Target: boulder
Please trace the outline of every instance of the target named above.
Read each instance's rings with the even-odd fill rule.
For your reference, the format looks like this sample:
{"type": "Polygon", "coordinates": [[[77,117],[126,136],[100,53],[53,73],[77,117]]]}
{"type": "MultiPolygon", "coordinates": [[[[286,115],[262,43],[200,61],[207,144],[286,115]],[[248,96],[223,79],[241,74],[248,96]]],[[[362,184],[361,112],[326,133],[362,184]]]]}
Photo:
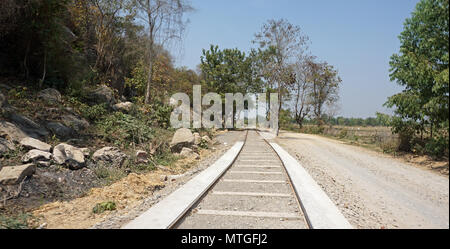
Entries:
{"type": "Polygon", "coordinates": [[[77,132],[79,132],[89,127],[90,126],[89,122],[82,118],[75,115],[69,114],[61,117],[62,119],[63,124],[73,129],[77,132]]]}
{"type": "Polygon", "coordinates": [[[29,151],[29,152],[22,156],[22,162],[25,163],[35,162],[42,161],[50,161],[52,158],[52,154],[48,152],[43,151],[34,149],[34,150],[29,151]]]}
{"type": "Polygon", "coordinates": [[[24,132],[29,136],[35,138],[44,137],[49,135],[49,133],[46,129],[27,117],[16,113],[12,113],[9,117],[13,123],[17,125],[24,132]]]}
{"type": "Polygon", "coordinates": [[[174,135],[170,144],[171,149],[176,152],[180,151],[183,147],[189,147],[194,144],[195,139],[194,136],[190,130],[186,128],[181,128],[176,131],[174,135]]]}
{"type": "Polygon", "coordinates": [[[0,121],[0,137],[2,137],[18,143],[24,138],[28,137],[28,135],[14,124],[4,121],[0,121]]]}
{"type": "Polygon", "coordinates": [[[192,157],[198,158],[200,157],[199,154],[195,153],[192,149],[184,147],[180,153],[180,156],[189,158],[192,157]]]}
{"type": "Polygon", "coordinates": [[[103,163],[108,164],[115,167],[120,167],[128,156],[122,152],[121,152],[119,148],[113,147],[105,147],[101,149],[96,151],[93,155],[93,160],[98,163],[103,163]]]}
{"type": "Polygon", "coordinates": [[[7,101],[6,97],[1,93],[3,92],[0,92],[0,108],[2,108],[2,107],[7,105],[7,101]]]}
{"type": "Polygon", "coordinates": [[[0,137],[0,156],[1,156],[9,151],[14,151],[16,149],[13,143],[10,141],[6,139],[0,137]]]}
{"type": "Polygon", "coordinates": [[[0,171],[0,185],[14,185],[19,183],[26,177],[31,176],[35,173],[36,169],[35,165],[31,163],[31,164],[22,165],[18,166],[13,166],[3,167],[0,171]]]}
{"type": "Polygon", "coordinates": [[[195,133],[193,134],[194,136],[194,144],[197,145],[201,144],[201,137],[199,133],[195,133]]]}
{"type": "Polygon", "coordinates": [[[49,88],[39,92],[37,95],[37,97],[48,102],[51,102],[56,103],[61,102],[61,96],[60,92],[55,89],[51,88],[49,88]]]}
{"type": "Polygon", "coordinates": [[[70,169],[75,170],[85,167],[85,156],[82,150],[79,148],[66,144],[63,143],[58,145],[53,149],[53,158],[56,163],[60,165],[65,165],[69,167],[70,169]]]}
{"type": "Polygon", "coordinates": [[[114,110],[117,111],[123,112],[126,113],[130,112],[133,107],[134,104],[131,102],[120,102],[122,103],[115,104],[113,107],[114,110]]]}
{"type": "Polygon", "coordinates": [[[20,143],[22,146],[28,149],[34,149],[47,152],[50,152],[51,148],[51,145],[45,143],[33,138],[29,137],[28,137],[21,140],[20,143]]]}
{"type": "Polygon", "coordinates": [[[100,104],[101,104],[105,103],[112,107],[115,103],[116,105],[116,100],[114,96],[114,91],[110,88],[104,85],[102,85],[93,91],[89,93],[88,98],[91,103],[100,104]]]}
{"type": "Polygon", "coordinates": [[[46,124],[46,127],[57,136],[60,137],[66,138],[71,136],[75,133],[74,129],[68,127],[58,122],[50,122],[46,124]]]}

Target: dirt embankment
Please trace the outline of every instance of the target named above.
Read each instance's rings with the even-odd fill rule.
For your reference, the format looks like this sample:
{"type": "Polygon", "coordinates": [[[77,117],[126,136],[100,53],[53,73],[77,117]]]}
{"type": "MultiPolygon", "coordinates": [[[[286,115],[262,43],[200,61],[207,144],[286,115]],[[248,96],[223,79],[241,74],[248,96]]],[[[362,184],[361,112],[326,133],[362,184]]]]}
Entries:
{"type": "Polygon", "coordinates": [[[346,144],[342,142],[326,138],[320,136],[282,132],[276,141],[300,161],[302,165],[309,172],[353,225],[358,228],[449,228],[449,178],[436,172],[431,171],[392,156],[376,152],[360,147],[346,144]]]}
{"type": "Polygon", "coordinates": [[[59,201],[45,205],[33,211],[33,215],[38,218],[39,226],[52,229],[59,228],[74,228],[79,229],[95,227],[96,228],[119,228],[125,223],[129,221],[147,209],[156,201],[176,189],[178,185],[186,181],[214,161],[219,157],[238,140],[242,138],[242,132],[231,132],[225,133],[221,132],[216,138],[217,142],[210,150],[202,150],[200,154],[201,159],[189,158],[181,159],[166,169],[161,169],[145,174],[131,174],[115,183],[109,186],[91,189],[85,196],[64,202],[59,201]],[[96,214],[92,211],[96,204],[109,201],[116,203],[116,210],[99,214],[96,214]]]}

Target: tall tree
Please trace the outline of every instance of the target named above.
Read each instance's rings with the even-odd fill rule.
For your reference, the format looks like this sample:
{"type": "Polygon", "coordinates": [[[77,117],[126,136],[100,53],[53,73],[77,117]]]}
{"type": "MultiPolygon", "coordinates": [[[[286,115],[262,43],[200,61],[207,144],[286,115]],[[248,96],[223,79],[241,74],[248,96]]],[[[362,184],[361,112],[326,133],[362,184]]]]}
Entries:
{"type": "MultiPolygon", "coordinates": [[[[265,50],[268,56],[263,68],[264,76],[268,83],[270,85],[278,91],[279,98],[278,102],[279,106],[278,114],[280,114],[282,107],[284,96],[288,91],[288,87],[295,82],[293,75],[294,75],[292,66],[296,59],[300,58],[307,48],[306,44],[308,39],[308,37],[302,33],[300,27],[294,25],[283,19],[278,20],[270,20],[265,24],[263,26],[261,31],[255,35],[254,43],[258,44],[261,50],[265,50]]],[[[275,133],[278,135],[280,125],[275,133]]]]}
{"type": "Polygon", "coordinates": [[[310,67],[311,63],[312,57],[309,56],[296,62],[294,70],[295,70],[295,82],[292,87],[291,91],[291,95],[293,95],[294,114],[294,118],[297,123],[301,128],[306,117],[310,114],[311,108],[311,100],[310,96],[312,89],[312,79],[311,74],[312,72],[310,67]]]}
{"type": "Polygon", "coordinates": [[[147,57],[149,69],[148,72],[145,99],[145,103],[148,104],[150,100],[152,81],[153,67],[158,54],[154,47],[158,44],[163,46],[167,41],[176,40],[180,40],[186,25],[186,22],[183,18],[184,14],[193,10],[193,9],[189,3],[183,0],[134,0],[134,4],[138,7],[139,16],[146,22],[148,35],[148,59],[147,57]]]}
{"type": "Polygon", "coordinates": [[[449,0],[422,0],[417,5],[411,17],[404,22],[404,30],[399,37],[401,43],[400,52],[392,56],[390,63],[391,80],[405,87],[404,91],[393,96],[388,99],[386,106],[396,108],[395,112],[398,118],[394,125],[394,132],[400,132],[405,123],[412,123],[415,130],[421,133],[427,130],[425,126],[429,125],[432,138],[434,128],[448,127],[449,101],[449,0]]]}
{"type": "Polygon", "coordinates": [[[316,118],[316,121],[319,126],[323,125],[324,121],[323,122],[322,116],[324,113],[324,108],[326,104],[330,105],[336,102],[339,97],[338,93],[340,85],[342,81],[338,75],[338,71],[334,69],[334,67],[325,62],[323,63],[317,63],[309,60],[308,65],[311,71],[312,88],[310,93],[312,104],[314,117],[316,118]]]}

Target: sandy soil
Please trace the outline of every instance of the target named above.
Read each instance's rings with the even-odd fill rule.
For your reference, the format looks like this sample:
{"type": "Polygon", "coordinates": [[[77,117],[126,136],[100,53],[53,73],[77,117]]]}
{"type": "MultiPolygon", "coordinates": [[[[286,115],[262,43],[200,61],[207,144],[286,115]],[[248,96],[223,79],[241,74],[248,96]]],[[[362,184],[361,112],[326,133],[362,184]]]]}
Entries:
{"type": "Polygon", "coordinates": [[[280,137],[275,140],[299,161],[330,197],[355,228],[449,228],[449,178],[431,171],[423,169],[387,155],[356,146],[348,145],[338,141],[318,136],[294,133],[281,132],[280,137]]]}

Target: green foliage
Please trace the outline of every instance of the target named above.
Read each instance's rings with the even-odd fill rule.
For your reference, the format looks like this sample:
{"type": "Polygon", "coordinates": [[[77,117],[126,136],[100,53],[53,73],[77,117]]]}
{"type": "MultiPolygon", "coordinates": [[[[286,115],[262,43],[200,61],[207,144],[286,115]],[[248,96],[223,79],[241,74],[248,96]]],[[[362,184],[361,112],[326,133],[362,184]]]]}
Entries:
{"type": "Polygon", "coordinates": [[[100,104],[98,105],[89,106],[87,105],[82,105],[80,108],[80,109],[82,116],[90,120],[97,120],[104,116],[107,112],[107,105],[105,104],[100,104]]]}
{"type": "Polygon", "coordinates": [[[170,117],[173,110],[173,106],[168,105],[160,103],[158,104],[153,105],[152,111],[150,112],[149,119],[153,121],[154,125],[155,125],[162,128],[166,128],[166,129],[170,127],[170,117]]]}
{"type": "Polygon", "coordinates": [[[96,204],[93,209],[92,212],[96,214],[100,214],[106,211],[112,211],[116,210],[116,206],[115,202],[109,201],[108,202],[104,202],[96,204]]]}
{"type": "Polygon", "coordinates": [[[97,122],[97,126],[99,135],[109,142],[113,143],[119,146],[123,146],[127,147],[130,143],[139,144],[147,142],[152,138],[153,138],[152,131],[148,123],[141,119],[139,119],[128,114],[124,114],[120,112],[116,112],[109,115],[97,122]]]}
{"type": "Polygon", "coordinates": [[[28,221],[31,217],[31,215],[26,213],[23,213],[12,216],[8,216],[0,214],[0,229],[27,229],[29,228],[28,221]]]}
{"type": "Polygon", "coordinates": [[[422,0],[417,5],[412,17],[405,20],[404,30],[399,37],[401,42],[400,53],[392,55],[390,63],[391,79],[406,88],[404,91],[389,98],[385,106],[395,108],[396,115],[401,121],[393,122],[394,132],[405,132],[404,126],[407,125],[416,132],[421,134],[445,127],[444,123],[448,123],[449,103],[449,28],[448,24],[449,14],[449,0],[422,0]]]}
{"type": "Polygon", "coordinates": [[[125,87],[129,87],[135,89],[136,89],[138,95],[141,96],[145,95],[145,92],[148,79],[148,69],[143,60],[140,60],[132,70],[131,75],[131,77],[126,77],[125,80],[125,87]]]}
{"type": "Polygon", "coordinates": [[[260,82],[260,78],[256,75],[256,71],[253,68],[253,57],[249,56],[237,49],[229,49],[219,50],[218,46],[211,45],[209,50],[203,49],[203,54],[201,57],[201,63],[200,67],[205,77],[206,84],[210,90],[220,94],[240,92],[244,94],[250,89],[254,90],[255,86],[260,82]]]}
{"type": "Polygon", "coordinates": [[[433,138],[429,141],[426,143],[425,148],[424,147],[426,153],[437,159],[439,159],[443,157],[448,157],[449,151],[449,142],[448,137],[440,136],[436,138],[433,138]]]}
{"type": "Polygon", "coordinates": [[[76,97],[70,97],[68,100],[75,109],[78,110],[81,115],[82,116],[87,119],[93,121],[100,120],[103,116],[107,114],[108,111],[108,107],[106,103],[91,106],[86,104],[82,102],[76,97]]]}

